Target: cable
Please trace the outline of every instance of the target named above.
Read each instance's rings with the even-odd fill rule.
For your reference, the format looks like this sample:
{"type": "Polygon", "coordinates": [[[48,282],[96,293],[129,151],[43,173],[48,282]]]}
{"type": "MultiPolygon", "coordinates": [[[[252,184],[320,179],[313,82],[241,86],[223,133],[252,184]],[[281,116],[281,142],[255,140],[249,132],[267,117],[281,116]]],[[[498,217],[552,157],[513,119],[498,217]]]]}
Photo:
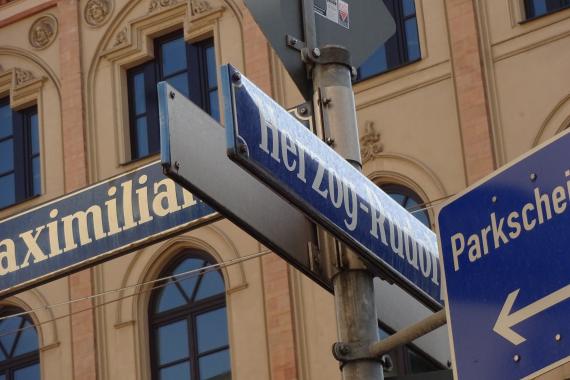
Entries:
{"type": "Polygon", "coordinates": [[[451,194],[440,198],[435,199],[431,201],[426,202],[417,204],[406,209],[408,211],[412,214],[430,209],[441,203],[446,200],[454,196],[455,196],[455,194],[451,194]]]}
{"type": "MultiPolygon", "coordinates": [[[[46,324],[86,311],[100,307],[153,290],[159,289],[173,283],[180,282],[203,274],[212,271],[223,268],[263,256],[273,251],[265,250],[254,254],[214,264],[174,275],[167,276],[152,280],[102,292],[88,296],[62,302],[28,310],[2,317],[0,317],[0,322],[7,319],[28,315],[41,310],[46,310],[94,299],[107,295],[117,293],[121,291],[165,281],[165,283],[121,297],[86,308],[81,310],[68,313],[50,320],[41,322],[36,325],[31,325],[12,331],[1,333],[0,337],[8,335],[12,335],[29,328],[46,324]]],[[[406,210],[412,214],[430,209],[456,194],[452,194],[441,198],[415,205],[406,210]]]]}
{"type": "Polygon", "coordinates": [[[64,315],[33,325],[33,324],[25,327],[0,334],[0,338],[7,335],[12,335],[24,330],[49,323],[80,313],[110,304],[128,298],[164,287],[171,284],[180,282],[213,271],[266,255],[273,252],[270,250],[265,250],[260,252],[235,259],[202,267],[178,274],[163,277],[99,293],[85,297],[75,299],[55,304],[47,305],[40,307],[2,317],[0,317],[0,322],[7,319],[31,314],[37,311],[50,309],[92,299],[106,295],[116,293],[125,290],[164,281],[164,283],[145,289],[108,301],[91,306],[84,309],[68,313],[64,315]]]}

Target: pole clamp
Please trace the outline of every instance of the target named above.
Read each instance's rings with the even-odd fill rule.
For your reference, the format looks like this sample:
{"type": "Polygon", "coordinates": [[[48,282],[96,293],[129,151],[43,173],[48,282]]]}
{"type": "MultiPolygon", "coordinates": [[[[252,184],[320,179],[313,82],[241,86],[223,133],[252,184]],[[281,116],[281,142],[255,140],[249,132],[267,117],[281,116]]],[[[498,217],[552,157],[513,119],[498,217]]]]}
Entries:
{"type": "Polygon", "coordinates": [[[349,50],[342,46],[336,45],[327,45],[320,48],[309,49],[306,47],[302,47],[301,52],[302,58],[304,62],[309,62],[315,64],[339,64],[347,66],[351,71],[352,68],[349,50]]]}
{"type": "Polygon", "coordinates": [[[390,372],[393,370],[394,366],[393,360],[389,354],[385,354],[378,356],[371,355],[370,344],[360,343],[346,343],[338,342],[333,344],[332,350],[334,358],[341,363],[339,368],[341,368],[348,363],[356,361],[373,361],[380,362],[385,371],[390,372]]]}
{"type": "Polygon", "coordinates": [[[341,368],[346,364],[350,362],[359,361],[372,361],[383,362],[382,357],[373,356],[370,351],[370,343],[352,342],[354,343],[337,342],[333,344],[332,351],[334,357],[337,361],[341,362],[341,368]]]}

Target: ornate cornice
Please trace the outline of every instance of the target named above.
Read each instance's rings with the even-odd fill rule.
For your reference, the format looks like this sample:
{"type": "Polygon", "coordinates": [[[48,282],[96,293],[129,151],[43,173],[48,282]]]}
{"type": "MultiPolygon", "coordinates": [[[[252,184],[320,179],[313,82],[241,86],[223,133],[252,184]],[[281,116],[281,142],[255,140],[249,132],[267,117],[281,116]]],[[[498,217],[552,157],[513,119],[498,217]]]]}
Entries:
{"type": "Polygon", "coordinates": [[[365,121],[365,133],[360,137],[361,155],[363,164],[376,158],[380,156],[383,151],[383,145],[381,142],[381,134],[375,130],[374,122],[370,121],[365,121]]]}
{"type": "Polygon", "coordinates": [[[36,102],[41,90],[45,78],[36,76],[32,71],[16,67],[11,68],[4,70],[0,66],[0,93],[9,92],[10,96],[10,102],[11,106],[16,107],[25,106],[36,102]]]}

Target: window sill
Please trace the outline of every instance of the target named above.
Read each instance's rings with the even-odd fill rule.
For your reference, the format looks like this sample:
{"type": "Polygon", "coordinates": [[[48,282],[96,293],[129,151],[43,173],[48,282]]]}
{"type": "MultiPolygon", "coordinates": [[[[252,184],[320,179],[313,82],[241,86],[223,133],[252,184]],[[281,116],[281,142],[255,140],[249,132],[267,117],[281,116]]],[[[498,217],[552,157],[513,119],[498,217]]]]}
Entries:
{"type": "Polygon", "coordinates": [[[118,165],[121,167],[137,167],[145,165],[145,164],[154,162],[160,159],[160,153],[158,152],[143,157],[132,159],[128,161],[122,162],[118,165]]]}
{"type": "MultiPolygon", "coordinates": [[[[23,200],[17,202],[6,206],[0,207],[0,213],[4,213],[7,210],[21,206],[26,203],[30,202],[39,198],[43,195],[41,194],[37,195],[35,195],[27,198],[23,200]]],[[[24,210],[18,209],[15,214],[20,212],[24,210]]]]}
{"type": "Polygon", "coordinates": [[[362,83],[377,77],[393,72],[421,61],[421,58],[418,58],[418,59],[411,61],[406,62],[402,64],[392,67],[386,70],[362,79],[360,79],[353,81],[353,85],[362,83]]]}

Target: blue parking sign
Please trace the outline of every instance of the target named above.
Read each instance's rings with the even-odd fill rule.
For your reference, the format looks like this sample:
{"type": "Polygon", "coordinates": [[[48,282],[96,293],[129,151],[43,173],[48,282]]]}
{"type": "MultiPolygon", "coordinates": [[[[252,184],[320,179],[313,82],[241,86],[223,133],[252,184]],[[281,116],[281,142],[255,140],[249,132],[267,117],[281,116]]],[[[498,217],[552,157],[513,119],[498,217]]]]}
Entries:
{"type": "Polygon", "coordinates": [[[541,146],[467,190],[441,209],[439,216],[440,248],[442,257],[447,295],[446,306],[456,378],[463,380],[474,379],[511,379],[532,378],[570,360],[570,300],[570,133],[566,132],[554,140],[541,146]]]}

